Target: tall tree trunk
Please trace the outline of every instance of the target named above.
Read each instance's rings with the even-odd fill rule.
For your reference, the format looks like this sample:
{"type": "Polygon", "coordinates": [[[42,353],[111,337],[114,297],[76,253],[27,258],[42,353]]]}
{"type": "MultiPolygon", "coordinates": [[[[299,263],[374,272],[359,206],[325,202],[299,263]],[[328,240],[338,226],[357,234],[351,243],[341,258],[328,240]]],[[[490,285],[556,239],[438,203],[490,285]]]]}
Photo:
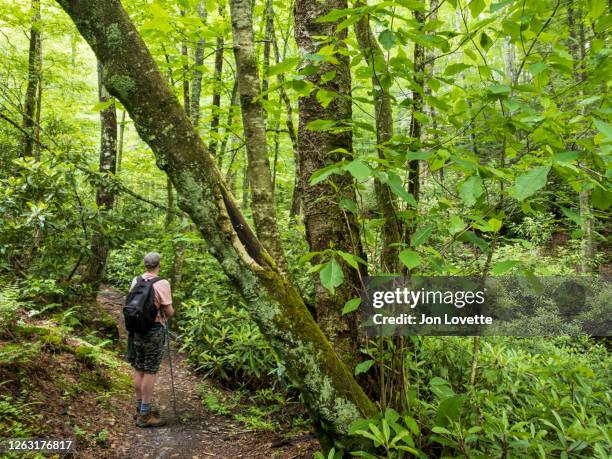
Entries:
{"type": "MultiPolygon", "coordinates": [[[[569,41],[568,46],[573,58],[573,67],[574,79],[578,82],[582,82],[586,80],[585,67],[585,45],[584,25],[580,3],[576,4],[574,0],[570,0],[567,7],[568,17],[569,41]]],[[[579,208],[582,225],[582,236],[580,248],[580,264],[579,268],[581,273],[590,273],[594,266],[593,223],[593,215],[591,203],[591,196],[592,190],[588,189],[584,189],[579,192],[579,208]]],[[[581,89],[579,94],[583,95],[583,90],[581,89]]],[[[584,115],[584,105],[582,111],[584,115]]]]}
{"type": "MultiPolygon", "coordinates": [[[[265,18],[266,20],[264,42],[263,58],[262,71],[263,75],[262,86],[262,92],[266,92],[269,87],[269,82],[268,75],[270,64],[271,48],[272,36],[274,32],[274,21],[272,0],[265,0],[265,18]]],[[[262,96],[262,100],[268,101],[269,98],[267,93],[262,96]]]]}
{"type": "MultiPolygon", "coordinates": [[[[412,91],[412,112],[409,136],[411,137],[411,150],[415,150],[419,148],[421,140],[421,123],[417,116],[423,113],[423,89],[425,65],[425,51],[423,46],[415,41],[413,56],[414,70],[414,74],[413,78],[415,87],[412,91]]],[[[418,160],[412,160],[408,162],[409,180],[408,190],[418,202],[420,193],[420,164],[418,160]]],[[[424,23],[425,17],[423,12],[414,10],[413,15],[414,19],[418,22],[421,28],[424,23]]]]}
{"type": "Polygon", "coordinates": [[[179,207],[189,215],[208,244],[208,249],[245,299],[245,307],[284,365],[291,380],[301,392],[323,444],[328,447],[334,445],[343,450],[371,449],[370,443],[349,435],[346,428],[357,418],[373,416],[377,411],[313,320],[297,290],[280,272],[243,217],[233,197],[228,191],[214,160],[192,126],[189,119],[158,70],[149,51],[118,0],[57,0],[73,20],[104,66],[106,86],[126,107],[142,139],[149,144],[156,156],[157,163],[170,177],[177,191],[179,207]],[[120,40],[108,41],[108,29],[119,30],[120,40]]]}
{"type": "Polygon", "coordinates": [[[38,60],[37,67],[38,72],[37,79],[37,91],[36,112],[34,128],[34,157],[36,161],[40,161],[41,157],[40,134],[41,129],[40,128],[42,108],[43,77],[42,60],[42,31],[40,31],[38,48],[37,59],[38,60]]]}
{"type": "Polygon", "coordinates": [[[232,135],[231,128],[235,111],[235,107],[237,103],[238,85],[236,80],[233,86],[230,100],[230,104],[228,108],[227,120],[222,142],[220,146],[218,157],[218,164],[221,168],[223,161],[227,147],[228,141],[232,135]]]}
{"type": "Polygon", "coordinates": [[[117,150],[117,175],[121,170],[123,158],[124,141],[126,122],[126,110],[122,110],[121,120],[119,124],[119,132],[117,150]]]}
{"type": "MultiPolygon", "coordinates": [[[[100,112],[100,142],[99,171],[105,176],[116,174],[117,146],[117,119],[114,101],[110,106],[100,112]]],[[[91,254],[84,278],[84,282],[93,285],[96,292],[102,279],[109,251],[109,244],[107,236],[99,225],[92,235],[91,246],[91,254]]],[[[96,201],[100,216],[100,223],[104,224],[104,216],[112,210],[115,196],[114,191],[101,184],[96,191],[96,201]]],[[[103,62],[98,61],[98,79],[99,101],[103,103],[111,101],[111,96],[104,84],[105,78],[103,62]]]]}
{"type": "MultiPolygon", "coordinates": [[[[190,101],[190,92],[189,57],[189,50],[186,38],[181,39],[182,73],[182,77],[183,81],[182,83],[183,93],[183,105],[186,112],[189,113],[190,101]]],[[[185,10],[181,9],[180,12],[181,16],[185,16],[186,14],[185,10]]]]}
{"type": "MultiPolygon", "coordinates": [[[[392,78],[388,71],[383,52],[378,44],[370,26],[369,16],[365,15],[355,25],[355,32],[359,46],[364,56],[372,74],[371,78],[375,112],[377,145],[378,156],[382,159],[391,159],[385,152],[383,145],[393,137],[393,115],[389,90],[392,83],[392,78]]],[[[399,244],[401,240],[401,224],[398,218],[397,209],[397,201],[388,185],[375,180],[375,191],[378,209],[384,219],[382,247],[380,266],[382,272],[393,273],[399,271],[399,244]]],[[[360,1],[357,6],[364,6],[360,1]]]]}
{"type": "MultiPolygon", "coordinates": [[[[194,67],[192,87],[191,88],[190,111],[192,123],[198,132],[200,113],[200,99],[201,93],[203,72],[201,67],[204,65],[204,53],[205,39],[199,39],[196,45],[194,56],[194,67]]],[[[203,24],[205,25],[207,16],[205,3],[204,1],[200,1],[197,6],[198,14],[203,24]]]]}
{"type": "MultiPolygon", "coordinates": [[[[339,204],[343,198],[356,203],[354,182],[350,174],[334,175],[327,181],[314,185],[310,185],[310,177],[315,171],[344,159],[351,159],[352,135],[349,124],[352,120],[351,91],[351,79],[348,57],[338,52],[334,57],[338,61],[335,65],[329,62],[315,63],[317,69],[304,78],[323,90],[332,91],[338,95],[327,107],[323,107],[316,98],[316,91],[299,100],[299,158],[302,183],[304,214],[307,240],[311,251],[319,252],[332,248],[363,257],[363,253],[358,225],[353,214],[340,208],[339,204]],[[315,131],[308,128],[310,122],[321,120],[336,120],[347,128],[343,132],[315,131]],[[322,81],[322,74],[335,70],[335,78],[329,81],[322,81]]],[[[347,300],[359,295],[361,273],[341,262],[344,273],[344,282],[333,294],[324,288],[319,279],[315,275],[315,303],[318,321],[324,332],[347,363],[353,366],[358,360],[358,331],[357,314],[342,315],[341,310],[347,300]]],[[[322,46],[320,36],[336,36],[340,40],[345,39],[348,31],[336,32],[337,22],[319,22],[318,19],[333,10],[347,8],[346,0],[331,0],[324,2],[313,0],[297,0],[295,4],[295,39],[303,54],[315,55],[322,46]]],[[[314,263],[322,262],[321,257],[315,257],[314,263]]]]}
{"type": "Polygon", "coordinates": [[[267,143],[264,111],[260,98],[260,83],[252,24],[251,0],[230,0],[231,19],[233,32],[233,43],[237,72],[237,77],[248,160],[248,176],[251,193],[251,203],[254,223],[258,237],[284,272],[287,268],[276,218],[275,198],[272,187],[272,180],[269,161],[267,154],[267,143]]]}
{"type": "MultiPolygon", "coordinates": [[[[210,135],[209,148],[210,152],[213,156],[217,154],[217,148],[219,132],[220,111],[221,99],[221,92],[223,88],[223,70],[224,48],[224,40],[223,36],[217,36],[216,41],[215,61],[214,70],[214,80],[212,102],[211,110],[212,112],[210,127],[210,135]]],[[[235,102],[233,97],[229,109],[228,118],[231,120],[232,107],[235,102]]],[[[219,15],[223,17],[224,15],[224,8],[220,7],[219,10],[219,15]]],[[[234,95],[235,91],[231,94],[234,95]]]]}
{"type": "Polygon", "coordinates": [[[25,133],[22,138],[22,153],[24,157],[29,157],[33,156],[33,149],[35,134],[34,128],[36,120],[36,111],[39,75],[40,55],[41,20],[40,9],[40,0],[32,0],[31,6],[32,20],[32,25],[30,30],[30,34],[28,58],[28,78],[25,97],[22,126],[25,133]]]}
{"type": "MultiPolygon", "coordinates": [[[[300,212],[302,201],[302,191],[299,167],[299,162],[297,157],[298,153],[298,141],[293,119],[293,111],[291,102],[284,88],[284,75],[280,72],[277,76],[278,83],[280,84],[279,91],[279,98],[284,102],[286,114],[285,123],[292,147],[293,153],[295,172],[294,184],[293,188],[292,199],[289,216],[293,220],[300,212]]],[[[271,40],[275,55],[275,63],[278,64],[281,60],[281,52],[280,52],[274,26],[274,22],[272,19],[271,24],[271,40]]],[[[274,18],[273,2],[270,2],[269,8],[271,17],[274,18]]],[[[282,58],[285,58],[285,53],[286,47],[285,45],[282,58]]]]}

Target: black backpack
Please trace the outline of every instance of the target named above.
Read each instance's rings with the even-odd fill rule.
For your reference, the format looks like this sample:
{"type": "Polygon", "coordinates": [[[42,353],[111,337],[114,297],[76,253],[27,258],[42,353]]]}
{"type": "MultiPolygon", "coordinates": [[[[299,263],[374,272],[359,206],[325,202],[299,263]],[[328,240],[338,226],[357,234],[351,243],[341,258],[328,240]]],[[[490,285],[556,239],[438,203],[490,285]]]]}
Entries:
{"type": "Polygon", "coordinates": [[[141,276],[139,276],[136,283],[127,296],[123,312],[127,332],[135,332],[140,334],[144,334],[153,327],[158,313],[158,310],[155,304],[155,294],[153,285],[161,279],[156,277],[146,280],[141,276]]]}

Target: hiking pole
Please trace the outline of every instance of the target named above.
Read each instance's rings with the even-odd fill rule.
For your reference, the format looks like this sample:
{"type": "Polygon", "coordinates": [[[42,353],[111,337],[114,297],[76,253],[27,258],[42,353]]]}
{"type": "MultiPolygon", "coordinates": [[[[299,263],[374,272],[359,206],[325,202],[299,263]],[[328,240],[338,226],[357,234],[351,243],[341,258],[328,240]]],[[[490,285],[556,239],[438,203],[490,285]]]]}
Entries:
{"type": "Polygon", "coordinates": [[[169,364],[171,380],[172,389],[173,403],[173,408],[176,420],[180,421],[178,414],[175,389],[173,371],[172,360],[172,356],[170,344],[170,338],[169,325],[165,325],[164,328],[166,332],[166,337],[168,353],[169,364]]]}

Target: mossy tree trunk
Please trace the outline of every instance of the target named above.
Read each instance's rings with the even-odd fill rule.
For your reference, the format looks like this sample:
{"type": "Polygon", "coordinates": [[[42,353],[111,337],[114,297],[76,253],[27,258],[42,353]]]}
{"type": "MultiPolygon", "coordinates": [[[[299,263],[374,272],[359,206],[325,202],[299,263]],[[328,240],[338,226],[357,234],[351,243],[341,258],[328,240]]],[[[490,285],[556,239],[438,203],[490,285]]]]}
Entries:
{"type": "MultiPolygon", "coordinates": [[[[102,182],[96,190],[96,202],[100,216],[96,230],[92,233],[91,247],[91,254],[85,274],[84,282],[93,285],[95,292],[102,280],[110,248],[108,238],[103,228],[105,217],[113,208],[116,193],[102,182]]],[[[98,61],[98,77],[99,99],[100,103],[111,103],[108,107],[100,111],[100,142],[99,171],[105,176],[116,174],[117,148],[117,119],[115,105],[112,98],[104,84],[104,69],[102,64],[98,61]]]]}
{"type": "Polygon", "coordinates": [[[236,64],[237,78],[248,161],[247,173],[251,194],[251,204],[256,231],[259,238],[265,247],[283,271],[287,270],[285,257],[277,224],[275,200],[272,183],[272,178],[267,150],[267,142],[264,111],[260,97],[261,93],[260,82],[252,23],[252,0],[229,0],[233,35],[233,45],[236,64]]]}
{"type": "MultiPolygon", "coordinates": [[[[371,77],[376,126],[377,147],[378,155],[381,159],[392,161],[391,155],[385,154],[384,145],[393,137],[393,116],[390,91],[393,80],[389,73],[383,52],[378,43],[371,29],[368,15],[364,15],[355,25],[355,34],[360,48],[365,58],[371,73],[371,77]]],[[[400,267],[398,258],[401,239],[401,223],[398,217],[397,206],[397,200],[387,185],[375,180],[375,188],[378,210],[384,220],[380,266],[382,272],[393,273],[398,272],[400,267]]],[[[363,6],[364,4],[360,2],[356,6],[363,6]]]]}
{"type": "MultiPolygon", "coordinates": [[[[360,233],[354,214],[341,208],[340,201],[345,200],[355,203],[356,197],[353,178],[350,174],[334,175],[327,180],[312,186],[309,179],[315,171],[344,159],[352,160],[352,129],[351,77],[348,57],[342,53],[336,53],[333,60],[304,62],[304,66],[309,65],[313,68],[304,79],[320,89],[337,96],[325,107],[317,100],[317,90],[312,91],[309,96],[300,98],[299,103],[298,160],[302,183],[304,217],[307,239],[311,251],[318,252],[332,248],[363,257],[360,233]],[[341,132],[313,130],[309,129],[309,124],[317,120],[335,120],[339,127],[344,127],[341,132]],[[332,72],[336,72],[332,79],[322,77],[332,72]]],[[[327,337],[331,340],[346,362],[352,365],[358,361],[358,331],[357,314],[342,315],[341,310],[346,301],[359,295],[360,285],[360,273],[338,259],[344,270],[344,282],[334,295],[324,288],[316,274],[315,279],[315,304],[318,321],[327,337]]],[[[342,41],[347,35],[347,30],[336,32],[337,22],[319,22],[318,19],[333,10],[347,8],[347,0],[333,0],[322,2],[315,0],[297,0],[295,4],[295,39],[303,55],[314,55],[325,45],[319,37],[335,37],[334,45],[344,47],[342,41]]],[[[312,261],[319,263],[325,260],[318,256],[312,261]]]]}
{"type": "Polygon", "coordinates": [[[334,351],[308,311],[295,287],[287,281],[244,219],[233,196],[228,191],[214,160],[192,126],[188,117],[157,68],[149,51],[118,0],[56,0],[72,19],[103,65],[106,87],[127,109],[141,138],[149,144],[155,154],[158,166],[169,175],[177,191],[179,207],[189,215],[208,244],[208,249],[243,296],[249,313],[284,364],[292,381],[301,392],[325,447],[334,445],[345,450],[367,448],[367,443],[348,435],[347,428],[352,421],[363,416],[372,416],[377,410],[334,351]]]}
{"type": "Polygon", "coordinates": [[[34,128],[36,119],[36,111],[39,77],[39,66],[41,63],[40,55],[41,37],[41,23],[40,0],[32,0],[31,6],[32,20],[32,25],[30,30],[28,58],[28,77],[25,96],[22,126],[25,133],[22,139],[22,153],[24,157],[31,157],[33,154],[34,140],[36,137],[34,128]]]}

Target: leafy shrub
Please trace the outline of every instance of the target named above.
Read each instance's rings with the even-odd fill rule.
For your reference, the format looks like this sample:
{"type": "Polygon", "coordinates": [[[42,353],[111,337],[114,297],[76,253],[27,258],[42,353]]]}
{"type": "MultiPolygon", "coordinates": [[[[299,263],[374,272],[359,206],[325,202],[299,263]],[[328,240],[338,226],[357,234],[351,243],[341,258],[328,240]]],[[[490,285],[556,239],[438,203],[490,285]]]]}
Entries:
{"type": "Polygon", "coordinates": [[[241,387],[256,388],[270,385],[270,375],[276,376],[272,378],[272,384],[284,378],[284,373],[273,350],[264,339],[256,324],[251,321],[245,309],[239,305],[233,306],[207,301],[189,300],[182,307],[180,326],[182,338],[182,350],[188,351],[190,360],[204,375],[216,378],[231,388],[241,387]]]}
{"type": "Polygon", "coordinates": [[[427,338],[414,339],[414,352],[407,353],[406,380],[408,406],[404,407],[411,418],[401,417],[389,412],[372,419],[359,421],[352,426],[353,433],[370,439],[380,451],[378,456],[356,453],[362,457],[404,457],[401,445],[419,450],[411,454],[419,456],[421,451],[431,457],[553,457],[608,458],[612,452],[612,445],[609,435],[611,425],[610,406],[612,395],[609,388],[610,365],[612,361],[605,347],[586,337],[575,338],[565,337],[549,339],[481,338],[477,377],[473,387],[469,382],[471,340],[464,338],[427,338]],[[412,418],[419,424],[412,425],[412,418]]]}

